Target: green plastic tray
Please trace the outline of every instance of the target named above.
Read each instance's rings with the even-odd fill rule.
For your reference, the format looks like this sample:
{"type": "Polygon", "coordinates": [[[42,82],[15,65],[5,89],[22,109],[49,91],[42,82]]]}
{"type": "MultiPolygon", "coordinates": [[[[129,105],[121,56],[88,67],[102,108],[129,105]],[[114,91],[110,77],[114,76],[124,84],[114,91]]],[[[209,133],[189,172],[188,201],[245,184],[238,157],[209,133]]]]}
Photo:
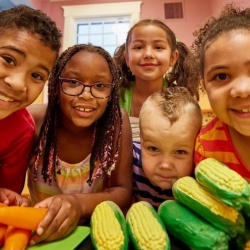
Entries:
{"type": "Polygon", "coordinates": [[[90,233],[90,227],[78,226],[72,233],[65,238],[63,239],[47,243],[43,243],[36,245],[28,247],[27,246],[27,250],[56,250],[61,249],[74,250],[82,241],[88,237],[90,233]]]}

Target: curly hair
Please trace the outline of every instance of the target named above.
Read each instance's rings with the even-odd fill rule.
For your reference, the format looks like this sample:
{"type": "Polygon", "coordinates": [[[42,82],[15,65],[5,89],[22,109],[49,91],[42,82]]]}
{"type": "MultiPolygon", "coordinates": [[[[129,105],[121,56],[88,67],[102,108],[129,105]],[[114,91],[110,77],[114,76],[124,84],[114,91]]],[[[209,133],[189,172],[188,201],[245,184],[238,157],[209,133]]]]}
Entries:
{"type": "Polygon", "coordinates": [[[94,140],[90,160],[90,174],[88,182],[90,185],[93,180],[92,176],[95,167],[97,167],[97,171],[94,178],[106,177],[110,175],[111,170],[117,159],[122,127],[122,115],[119,103],[118,88],[118,72],[113,60],[109,53],[100,47],[89,44],[81,44],[70,47],[60,55],[52,71],[48,85],[48,105],[42,126],[39,135],[37,144],[34,151],[35,160],[33,172],[34,178],[36,181],[38,168],[38,164],[43,153],[43,162],[42,173],[45,183],[49,178],[49,183],[51,183],[53,177],[55,181],[56,170],[58,165],[57,148],[57,132],[60,122],[60,117],[59,94],[60,96],[59,78],[68,61],[72,58],[72,56],[81,51],[98,54],[102,56],[108,63],[114,85],[111,95],[111,99],[108,104],[105,111],[99,120],[95,124],[94,140]],[[119,124],[118,135],[116,137],[116,124],[119,124]]]}
{"type": "Polygon", "coordinates": [[[14,7],[7,10],[0,11],[0,30],[1,36],[4,36],[4,33],[6,30],[17,29],[28,32],[32,34],[37,34],[42,42],[47,46],[53,50],[59,52],[61,45],[61,39],[62,35],[60,30],[58,29],[55,22],[49,17],[44,13],[40,10],[36,10],[29,7],[25,5],[18,5],[14,7]]]}
{"type": "Polygon", "coordinates": [[[129,31],[127,35],[126,42],[117,48],[114,54],[114,59],[116,63],[119,70],[120,76],[120,88],[121,98],[124,98],[124,94],[126,89],[130,87],[130,82],[136,80],[126,63],[125,59],[124,54],[130,43],[133,31],[137,27],[149,25],[154,25],[164,30],[167,36],[168,42],[171,48],[171,53],[178,49],[179,53],[179,56],[176,62],[171,71],[166,74],[165,76],[169,86],[182,86],[187,88],[196,99],[199,99],[198,83],[189,81],[189,64],[185,63],[185,59],[190,52],[188,47],[182,42],[177,41],[177,39],[174,33],[166,24],[159,20],[155,19],[143,19],[135,24],[129,31]]]}
{"type": "MultiPolygon", "coordinates": [[[[250,8],[242,9],[234,4],[236,3],[230,3],[225,6],[221,13],[218,17],[210,17],[204,25],[203,25],[197,30],[192,34],[196,37],[191,47],[194,57],[192,71],[191,73],[193,77],[194,81],[200,82],[203,77],[204,71],[204,57],[206,50],[217,38],[226,33],[228,33],[234,30],[243,29],[250,31],[250,8]]],[[[202,90],[205,91],[202,85],[201,87],[202,90]]]]}

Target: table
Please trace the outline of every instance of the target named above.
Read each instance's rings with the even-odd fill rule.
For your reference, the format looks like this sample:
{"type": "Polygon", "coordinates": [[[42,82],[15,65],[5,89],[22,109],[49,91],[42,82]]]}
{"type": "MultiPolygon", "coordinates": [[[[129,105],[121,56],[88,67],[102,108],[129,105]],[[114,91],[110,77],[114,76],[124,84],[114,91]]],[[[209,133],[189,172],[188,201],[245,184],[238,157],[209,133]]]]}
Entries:
{"type": "MultiPolygon", "coordinates": [[[[171,236],[170,238],[171,242],[171,250],[189,250],[191,249],[184,244],[175,238],[171,236]]],[[[94,248],[92,244],[91,239],[92,238],[88,237],[74,250],[94,250],[94,248]]],[[[128,250],[133,250],[133,248],[130,244],[128,250]]]]}

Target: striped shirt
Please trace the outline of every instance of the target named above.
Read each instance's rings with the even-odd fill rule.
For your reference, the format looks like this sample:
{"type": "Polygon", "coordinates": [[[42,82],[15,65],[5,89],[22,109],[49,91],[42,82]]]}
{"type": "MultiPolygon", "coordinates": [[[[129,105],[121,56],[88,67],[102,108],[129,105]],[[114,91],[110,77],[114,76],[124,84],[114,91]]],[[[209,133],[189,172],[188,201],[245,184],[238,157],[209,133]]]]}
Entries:
{"type": "Polygon", "coordinates": [[[230,168],[238,173],[243,177],[250,183],[250,171],[247,167],[242,161],[233,143],[231,138],[226,124],[221,121],[216,117],[212,120],[202,128],[196,140],[194,160],[196,165],[204,159],[212,157],[218,160],[226,165],[230,168]]]}
{"type": "MultiPolygon", "coordinates": [[[[70,164],[63,161],[59,159],[60,172],[56,171],[56,180],[52,181],[51,186],[48,182],[44,182],[43,177],[41,173],[42,167],[42,160],[38,167],[38,172],[37,181],[34,181],[32,172],[32,169],[29,169],[28,174],[28,185],[30,193],[30,197],[33,205],[34,204],[52,196],[59,194],[90,193],[95,193],[99,192],[103,190],[103,178],[95,179],[90,187],[87,181],[89,177],[89,172],[90,166],[89,168],[90,155],[88,155],[82,162],[74,164],[70,164]]],[[[97,172],[95,168],[94,173],[97,172]]]]}
{"type": "Polygon", "coordinates": [[[146,201],[149,203],[157,210],[159,206],[162,202],[166,200],[173,199],[172,190],[163,190],[159,187],[156,186],[151,183],[145,175],[142,167],[141,154],[141,146],[139,142],[133,142],[133,194],[136,201],[146,201]]]}

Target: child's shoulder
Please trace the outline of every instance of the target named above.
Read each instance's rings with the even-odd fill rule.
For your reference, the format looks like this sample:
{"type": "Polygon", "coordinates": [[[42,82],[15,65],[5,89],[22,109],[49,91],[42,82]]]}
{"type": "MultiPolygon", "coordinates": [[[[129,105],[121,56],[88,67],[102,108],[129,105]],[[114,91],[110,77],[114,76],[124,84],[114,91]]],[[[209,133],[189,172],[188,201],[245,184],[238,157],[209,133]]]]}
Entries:
{"type": "Polygon", "coordinates": [[[224,127],[224,123],[217,117],[214,117],[212,120],[202,126],[201,131],[203,133],[213,130],[218,129],[224,127]]]}
{"type": "Polygon", "coordinates": [[[202,127],[197,137],[197,140],[200,141],[207,141],[228,140],[228,133],[226,124],[217,117],[215,117],[208,123],[202,127]]]}
{"type": "Polygon", "coordinates": [[[36,130],[37,132],[40,131],[41,126],[43,122],[47,107],[47,104],[34,104],[30,105],[27,109],[33,118],[35,122],[36,130]]]}
{"type": "Polygon", "coordinates": [[[18,110],[15,112],[11,114],[5,118],[1,120],[0,121],[1,126],[7,126],[5,125],[12,126],[16,126],[16,124],[20,124],[18,125],[25,124],[27,126],[34,127],[34,120],[33,120],[31,115],[30,114],[25,107],[24,109],[18,110]]]}

